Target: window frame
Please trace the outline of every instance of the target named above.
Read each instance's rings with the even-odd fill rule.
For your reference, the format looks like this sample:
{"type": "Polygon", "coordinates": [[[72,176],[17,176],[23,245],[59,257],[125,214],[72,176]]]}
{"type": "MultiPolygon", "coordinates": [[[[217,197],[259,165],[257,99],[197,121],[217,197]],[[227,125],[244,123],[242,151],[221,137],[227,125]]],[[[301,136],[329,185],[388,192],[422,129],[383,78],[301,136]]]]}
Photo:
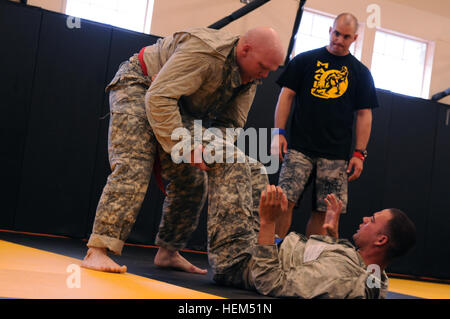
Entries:
{"type": "MultiPolygon", "coordinates": [[[[429,98],[430,94],[431,79],[435,47],[435,42],[430,40],[426,40],[421,38],[406,34],[397,31],[384,28],[380,27],[376,27],[375,29],[372,48],[371,61],[371,71],[373,67],[373,58],[375,51],[375,42],[376,32],[381,32],[406,39],[424,43],[426,46],[424,61],[424,66],[422,74],[422,79],[421,92],[416,97],[427,99],[429,98]]],[[[402,94],[406,94],[395,92],[390,89],[382,88],[380,89],[385,89],[395,93],[402,94]]]]}
{"type": "MultiPolygon", "coordinates": [[[[140,32],[148,34],[151,34],[151,26],[155,0],[146,0],[146,13],[144,18],[142,31],[138,31],[126,28],[125,29],[136,32],[140,32]]],[[[67,15],[67,1],[69,0],[63,0],[62,3],[62,12],[67,15]]],[[[125,27],[121,27],[119,28],[123,28],[125,27]]],[[[101,23],[103,22],[98,22],[101,23]]]]}

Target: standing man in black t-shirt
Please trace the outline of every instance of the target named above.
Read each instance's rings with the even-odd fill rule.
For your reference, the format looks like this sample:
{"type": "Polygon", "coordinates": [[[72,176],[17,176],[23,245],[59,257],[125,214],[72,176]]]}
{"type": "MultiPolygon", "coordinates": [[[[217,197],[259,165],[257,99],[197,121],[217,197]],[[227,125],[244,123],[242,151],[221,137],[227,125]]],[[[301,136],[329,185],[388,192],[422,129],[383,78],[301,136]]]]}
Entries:
{"type": "Polygon", "coordinates": [[[280,217],[278,234],[286,233],[291,224],[293,208],[302,194],[309,179],[313,177],[315,188],[315,199],[312,213],[307,226],[306,234],[325,234],[323,227],[326,209],[325,196],[333,192],[343,203],[343,214],[347,210],[347,182],[357,179],[363,170],[363,164],[367,154],[366,148],[370,137],[372,118],[372,108],[379,107],[371,72],[349,52],[349,47],[357,38],[358,21],[351,13],[343,13],[336,18],[330,30],[330,41],[328,46],[299,54],[291,60],[277,82],[282,87],[275,113],[275,127],[271,148],[272,154],[278,154],[283,162],[278,183],[288,197],[289,207],[287,214],[280,217]],[[351,155],[354,113],[356,112],[356,143],[354,151],[351,155]],[[286,130],[286,126],[293,101],[295,101],[291,126],[286,130]],[[290,133],[290,144],[286,139],[286,132],[290,133]]]}

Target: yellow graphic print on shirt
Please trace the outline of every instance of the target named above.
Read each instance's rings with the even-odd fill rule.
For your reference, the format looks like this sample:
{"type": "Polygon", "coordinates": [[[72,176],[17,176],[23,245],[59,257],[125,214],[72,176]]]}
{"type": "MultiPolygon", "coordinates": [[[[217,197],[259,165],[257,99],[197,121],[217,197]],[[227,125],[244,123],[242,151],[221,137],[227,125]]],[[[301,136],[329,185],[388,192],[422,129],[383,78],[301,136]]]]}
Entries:
{"type": "Polygon", "coordinates": [[[327,70],[329,66],[329,63],[323,63],[317,60],[317,65],[318,69],[315,71],[313,87],[311,90],[311,94],[317,97],[326,99],[333,98],[337,98],[343,95],[346,91],[348,87],[348,69],[346,66],[342,66],[341,70],[337,70],[333,69],[327,70]]]}

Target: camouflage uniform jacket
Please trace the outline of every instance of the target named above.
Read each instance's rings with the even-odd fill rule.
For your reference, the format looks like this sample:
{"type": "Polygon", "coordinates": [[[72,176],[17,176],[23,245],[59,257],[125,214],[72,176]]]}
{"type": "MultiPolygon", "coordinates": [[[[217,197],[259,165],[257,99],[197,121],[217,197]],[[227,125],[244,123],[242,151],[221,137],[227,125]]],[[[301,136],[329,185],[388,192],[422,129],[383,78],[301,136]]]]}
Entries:
{"type": "Polygon", "coordinates": [[[379,279],[369,273],[360,255],[349,241],[342,239],[337,239],[327,236],[312,235],[309,240],[292,231],[283,241],[279,249],[276,245],[255,245],[251,267],[251,273],[256,289],[262,294],[275,296],[309,298],[386,298],[388,280],[386,275],[383,271],[379,279]]]}
{"type": "Polygon", "coordinates": [[[244,127],[256,90],[256,82],[252,82],[242,85],[238,66],[236,60],[235,46],[240,38],[221,31],[205,28],[198,28],[183,32],[179,32],[159,40],[153,45],[143,48],[140,55],[147,69],[148,77],[157,76],[149,88],[145,98],[145,111],[156,138],[166,152],[170,154],[172,147],[178,142],[171,140],[171,135],[175,128],[183,127],[184,114],[192,118],[213,121],[220,127],[244,127]]]}

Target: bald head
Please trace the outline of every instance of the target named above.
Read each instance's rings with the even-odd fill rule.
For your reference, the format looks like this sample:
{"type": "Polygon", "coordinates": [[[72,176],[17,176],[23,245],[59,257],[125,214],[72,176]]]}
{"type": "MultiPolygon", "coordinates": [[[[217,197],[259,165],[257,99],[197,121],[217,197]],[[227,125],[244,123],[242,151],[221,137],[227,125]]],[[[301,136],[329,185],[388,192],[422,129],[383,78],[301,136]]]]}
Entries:
{"type": "Polygon", "coordinates": [[[334,21],[333,27],[337,27],[336,26],[339,22],[340,24],[352,27],[355,33],[357,33],[358,27],[358,21],[356,17],[353,14],[349,13],[342,13],[338,15],[334,21]]]}
{"type": "Polygon", "coordinates": [[[269,27],[257,27],[250,30],[242,37],[245,43],[253,47],[254,49],[262,52],[266,55],[272,56],[274,60],[279,59],[279,66],[283,61],[284,53],[280,38],[277,32],[273,29],[269,27]]]}
{"type": "Polygon", "coordinates": [[[284,52],[280,37],[276,31],[269,27],[257,27],[250,30],[241,36],[237,46],[237,58],[241,73],[241,77],[244,83],[251,81],[258,78],[266,77],[270,71],[275,71],[284,61],[284,52]]]}

